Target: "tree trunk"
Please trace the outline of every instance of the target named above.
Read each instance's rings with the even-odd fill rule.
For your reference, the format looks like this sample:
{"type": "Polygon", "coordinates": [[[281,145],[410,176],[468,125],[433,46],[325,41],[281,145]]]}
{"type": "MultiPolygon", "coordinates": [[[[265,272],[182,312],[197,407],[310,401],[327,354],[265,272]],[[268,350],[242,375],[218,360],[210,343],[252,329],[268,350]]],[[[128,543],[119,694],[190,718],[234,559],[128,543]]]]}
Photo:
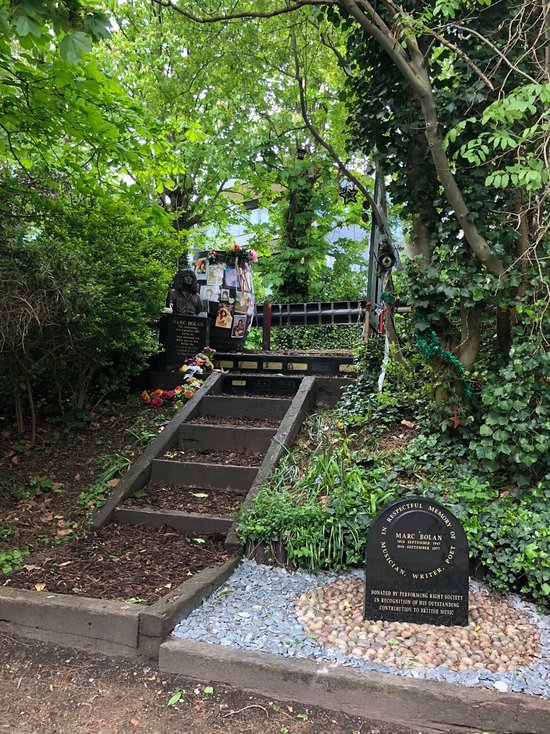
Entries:
{"type": "Polygon", "coordinates": [[[14,398],[15,408],[15,412],[17,431],[18,435],[22,435],[24,431],[24,420],[22,408],[21,397],[19,393],[16,393],[14,398]]]}
{"type": "Polygon", "coordinates": [[[36,439],[36,427],[37,429],[36,413],[33,395],[31,382],[29,373],[27,369],[25,369],[25,383],[27,392],[27,396],[29,407],[31,419],[31,447],[35,445],[36,439]]]}
{"type": "Polygon", "coordinates": [[[397,6],[390,5],[395,12],[393,19],[397,32],[388,26],[370,3],[356,0],[339,0],[339,4],[343,7],[358,21],[360,25],[386,52],[403,76],[406,82],[419,100],[425,123],[425,132],[434,166],[450,206],[453,210],[472,252],[488,271],[497,277],[502,277],[505,273],[504,265],[490,250],[488,244],[475,225],[469,218],[470,213],[452,172],[443,143],[435,100],[425,59],[412,29],[401,25],[397,12],[397,6]],[[401,45],[401,40],[397,33],[405,39],[405,48],[401,45]]]}
{"type": "Polygon", "coordinates": [[[426,226],[420,217],[416,217],[413,222],[412,228],[413,234],[413,238],[411,244],[411,254],[415,257],[421,255],[426,264],[430,264],[432,255],[431,238],[431,234],[426,226]]]}
{"type": "Polygon", "coordinates": [[[467,307],[462,303],[460,307],[461,325],[461,342],[458,351],[458,356],[466,371],[471,371],[475,363],[479,351],[480,341],[480,331],[479,310],[475,307],[467,307]]]}

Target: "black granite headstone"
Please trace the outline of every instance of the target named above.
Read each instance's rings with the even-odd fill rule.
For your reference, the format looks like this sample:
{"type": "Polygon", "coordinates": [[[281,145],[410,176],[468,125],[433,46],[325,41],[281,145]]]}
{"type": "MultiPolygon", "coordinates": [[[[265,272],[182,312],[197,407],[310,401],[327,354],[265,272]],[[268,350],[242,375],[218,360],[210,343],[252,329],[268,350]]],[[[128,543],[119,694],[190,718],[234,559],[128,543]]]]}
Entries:
{"type": "Polygon", "coordinates": [[[366,555],[366,580],[365,619],[448,625],[468,625],[468,596],[469,564],[467,539],[459,521],[444,507],[428,499],[417,497],[410,497],[391,503],[375,518],[369,532],[366,555]]]}
{"type": "Polygon", "coordinates": [[[209,337],[209,319],[205,317],[172,314],[167,317],[168,322],[163,341],[165,351],[166,369],[179,368],[187,358],[192,357],[203,350],[208,343],[209,337]]]}

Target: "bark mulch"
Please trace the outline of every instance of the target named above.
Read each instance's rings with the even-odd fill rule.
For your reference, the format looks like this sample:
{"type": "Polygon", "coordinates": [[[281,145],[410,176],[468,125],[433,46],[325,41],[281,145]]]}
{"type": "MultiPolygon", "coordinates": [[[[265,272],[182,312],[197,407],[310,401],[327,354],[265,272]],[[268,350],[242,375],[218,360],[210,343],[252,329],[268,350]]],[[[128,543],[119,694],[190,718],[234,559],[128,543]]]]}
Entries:
{"type": "Polygon", "coordinates": [[[229,426],[244,427],[278,427],[282,421],[275,419],[259,418],[237,417],[221,417],[210,415],[203,415],[194,418],[187,423],[192,424],[223,425],[229,426]]]}
{"type": "Polygon", "coordinates": [[[152,485],[127,499],[125,506],[150,507],[155,509],[172,510],[202,514],[210,514],[225,517],[232,516],[240,507],[245,497],[242,493],[231,490],[202,489],[188,488],[172,485],[152,485]]]}
{"type": "Polygon", "coordinates": [[[253,452],[245,449],[216,451],[214,450],[188,450],[184,450],[167,452],[162,458],[175,461],[214,464],[220,464],[238,466],[254,467],[262,464],[265,454],[261,452],[253,452]]]}
{"type": "Polygon", "coordinates": [[[0,573],[0,584],[8,587],[77,595],[114,600],[131,600],[150,604],[201,570],[225,561],[231,555],[225,550],[222,536],[201,536],[182,533],[167,527],[156,529],[141,525],[119,525],[112,523],[100,532],[87,534],[76,540],[42,550],[25,559],[24,569],[7,577],[0,573]]]}

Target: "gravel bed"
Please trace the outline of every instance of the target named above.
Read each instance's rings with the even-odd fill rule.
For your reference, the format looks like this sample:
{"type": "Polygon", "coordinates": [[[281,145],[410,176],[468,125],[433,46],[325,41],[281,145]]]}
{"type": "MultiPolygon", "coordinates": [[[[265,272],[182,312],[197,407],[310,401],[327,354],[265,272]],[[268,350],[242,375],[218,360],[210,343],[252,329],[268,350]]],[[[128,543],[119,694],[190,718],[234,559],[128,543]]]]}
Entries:
{"type": "Polygon", "coordinates": [[[359,612],[362,602],[364,572],[359,570],[337,575],[323,574],[315,575],[259,565],[246,559],[227,582],[176,628],[172,634],[182,638],[294,657],[307,657],[326,664],[350,666],[359,670],[391,673],[406,677],[423,678],[469,686],[478,686],[505,692],[520,692],[550,698],[550,616],[541,615],[534,606],[513,595],[504,599],[477,582],[471,582],[472,611],[469,627],[442,627],[401,623],[363,622],[345,593],[358,595],[359,612]],[[355,616],[351,629],[346,630],[346,618],[355,616]],[[338,597],[336,610],[324,609],[338,597]],[[471,656],[480,655],[480,660],[465,655],[465,647],[471,656]],[[409,652],[396,655],[396,647],[409,652]],[[495,655],[495,640],[501,643],[495,655]],[[447,664],[438,664],[444,658],[447,664]],[[476,640],[475,652],[472,639],[476,640]]]}

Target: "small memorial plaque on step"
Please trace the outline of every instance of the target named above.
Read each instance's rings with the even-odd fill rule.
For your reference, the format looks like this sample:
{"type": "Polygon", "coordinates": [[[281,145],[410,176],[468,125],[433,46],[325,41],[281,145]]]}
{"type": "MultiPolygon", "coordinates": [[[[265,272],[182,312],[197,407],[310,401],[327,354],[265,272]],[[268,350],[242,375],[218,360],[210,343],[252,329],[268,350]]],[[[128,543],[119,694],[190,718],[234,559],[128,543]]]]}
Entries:
{"type": "Polygon", "coordinates": [[[469,565],[467,540],[460,522],[446,508],[428,499],[417,497],[409,497],[390,504],[375,518],[369,532],[366,555],[366,580],[365,619],[448,625],[468,625],[468,595],[469,565]]]}

